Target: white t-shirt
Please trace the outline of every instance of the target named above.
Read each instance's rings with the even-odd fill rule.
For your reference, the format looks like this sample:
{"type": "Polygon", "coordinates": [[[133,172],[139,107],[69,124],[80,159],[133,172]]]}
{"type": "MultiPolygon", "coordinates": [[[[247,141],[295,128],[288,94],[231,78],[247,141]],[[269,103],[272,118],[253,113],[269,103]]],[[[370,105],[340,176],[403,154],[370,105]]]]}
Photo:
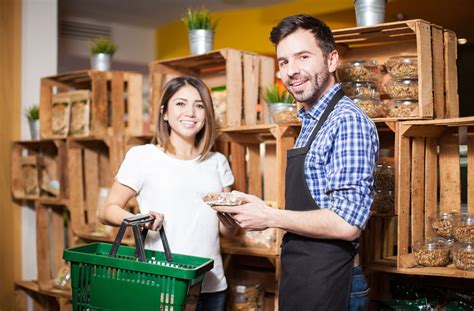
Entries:
{"type": "MultiPolygon", "coordinates": [[[[234,178],[227,159],[220,153],[212,153],[204,160],[179,160],[168,155],[152,144],[133,147],[128,151],[116,177],[118,182],[131,188],[137,192],[137,201],[142,214],[154,211],[164,214],[164,226],[171,252],[214,259],[214,268],[206,274],[203,283],[202,292],[215,292],[225,290],[227,286],[220,253],[219,238],[219,222],[216,212],[201,200],[202,195],[208,192],[219,192],[234,183],[234,178]]],[[[149,231],[144,248],[163,251],[158,232],[149,231]]]]}

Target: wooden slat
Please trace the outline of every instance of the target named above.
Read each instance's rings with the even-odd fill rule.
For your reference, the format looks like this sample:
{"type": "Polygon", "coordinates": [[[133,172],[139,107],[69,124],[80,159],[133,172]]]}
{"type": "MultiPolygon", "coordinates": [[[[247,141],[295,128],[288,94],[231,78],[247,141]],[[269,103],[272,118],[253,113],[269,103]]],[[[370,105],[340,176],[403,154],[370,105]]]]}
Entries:
{"type": "Polygon", "coordinates": [[[425,138],[414,138],[412,141],[411,185],[411,246],[417,241],[423,241],[424,235],[424,188],[425,148],[425,138]]]}
{"type": "Polygon", "coordinates": [[[445,72],[446,110],[446,117],[450,118],[459,117],[459,104],[458,91],[457,68],[457,40],[455,32],[445,30],[444,34],[445,50],[444,56],[445,62],[445,72]]]}
{"type": "Polygon", "coordinates": [[[430,238],[434,236],[434,234],[431,228],[430,217],[436,216],[437,210],[437,197],[438,175],[438,170],[437,139],[426,139],[425,160],[425,192],[424,196],[425,202],[425,237],[430,238]]]}
{"type": "Polygon", "coordinates": [[[282,202],[278,200],[278,195],[277,191],[278,183],[277,170],[274,168],[277,167],[277,148],[275,143],[268,142],[270,143],[265,143],[265,156],[263,164],[263,180],[264,194],[263,199],[270,201],[276,201],[279,208],[282,208],[282,202]]]}
{"type": "Polygon", "coordinates": [[[279,208],[285,208],[285,182],[287,159],[287,151],[292,148],[295,142],[295,136],[283,136],[283,131],[287,130],[278,126],[279,134],[277,137],[277,148],[276,152],[277,170],[277,193],[278,197],[277,200],[279,208]]]}
{"type": "Polygon", "coordinates": [[[257,107],[259,86],[260,76],[260,59],[258,56],[249,54],[243,54],[243,92],[244,120],[246,125],[253,125],[257,124],[257,107]]]}
{"type": "Polygon", "coordinates": [[[80,148],[71,148],[71,142],[69,142],[68,151],[68,161],[69,185],[70,189],[69,194],[70,204],[69,202],[69,207],[71,218],[71,227],[74,232],[83,231],[83,225],[85,221],[83,209],[84,209],[84,196],[83,173],[82,167],[83,163],[82,157],[82,153],[80,148]]]}
{"type": "MultiPolygon", "coordinates": [[[[405,137],[398,133],[396,139],[397,139],[396,154],[397,158],[396,162],[398,166],[396,170],[397,178],[396,192],[398,204],[398,256],[400,256],[408,253],[409,241],[410,203],[410,189],[406,186],[410,184],[411,177],[410,176],[411,171],[410,146],[410,139],[405,137]]],[[[403,125],[400,130],[400,133],[403,129],[403,125]]]]}
{"type": "Polygon", "coordinates": [[[439,161],[440,165],[439,167],[440,189],[440,211],[447,212],[454,210],[460,211],[461,205],[460,167],[459,148],[459,142],[457,134],[457,128],[453,131],[448,132],[440,138],[439,143],[440,150],[439,153],[439,161]]]}
{"type": "Polygon", "coordinates": [[[57,151],[57,165],[59,169],[58,174],[60,185],[60,198],[65,199],[69,197],[69,193],[68,172],[67,167],[68,163],[67,150],[67,145],[65,140],[55,140],[54,143],[56,147],[57,151]]]}
{"type": "Polygon", "coordinates": [[[273,58],[260,56],[260,86],[259,91],[260,97],[259,101],[262,105],[260,123],[269,123],[269,114],[268,107],[263,98],[264,91],[268,88],[273,86],[275,79],[275,64],[273,58]]]}
{"type": "MultiPolygon", "coordinates": [[[[126,75],[128,83],[127,84],[127,90],[128,98],[127,96],[128,124],[126,130],[127,135],[143,135],[143,76],[140,74],[134,74],[128,73],[126,75]]],[[[152,121],[156,119],[151,119],[152,121]]]]}
{"type": "Polygon", "coordinates": [[[418,89],[419,87],[418,95],[418,99],[421,104],[421,117],[433,117],[433,95],[432,91],[433,87],[432,57],[431,42],[431,28],[429,24],[422,22],[417,22],[416,30],[417,36],[417,48],[418,62],[422,65],[418,67],[418,89]]]}
{"type": "Polygon", "coordinates": [[[23,185],[21,167],[21,153],[22,149],[19,145],[15,143],[11,145],[11,155],[10,159],[11,163],[10,169],[11,177],[11,190],[14,198],[19,198],[24,197],[25,193],[23,185]]]}
{"type": "Polygon", "coordinates": [[[94,135],[99,136],[107,134],[108,121],[107,96],[107,83],[106,78],[104,73],[96,72],[92,77],[92,84],[91,113],[91,134],[94,135]]]}
{"type": "Polygon", "coordinates": [[[249,193],[261,198],[262,196],[262,176],[260,168],[261,168],[260,163],[261,159],[260,158],[260,144],[251,144],[247,146],[249,154],[248,165],[248,177],[249,193]]]}
{"type": "Polygon", "coordinates": [[[84,175],[85,197],[85,210],[87,213],[87,222],[89,229],[93,231],[95,229],[96,221],[96,206],[98,201],[99,179],[99,155],[97,151],[85,148],[83,151],[84,155],[84,175]]]}
{"type": "Polygon", "coordinates": [[[446,114],[445,108],[444,87],[444,55],[443,30],[440,28],[432,26],[432,38],[433,60],[433,92],[434,110],[434,114],[435,118],[445,118],[446,114]]]}
{"type": "Polygon", "coordinates": [[[120,72],[111,72],[112,79],[111,84],[111,103],[112,107],[111,112],[111,123],[114,135],[123,135],[125,132],[125,101],[124,96],[125,86],[124,75],[120,72]]]}
{"type": "Polygon", "coordinates": [[[52,88],[50,83],[48,79],[45,78],[41,79],[40,94],[40,138],[48,138],[52,136],[51,122],[52,116],[52,88]]]}
{"type": "Polygon", "coordinates": [[[51,260],[50,277],[53,278],[57,275],[60,269],[65,263],[62,258],[63,253],[65,246],[65,229],[64,224],[63,209],[60,207],[50,207],[51,213],[50,212],[51,217],[50,225],[51,251],[51,260]]]}
{"type": "Polygon", "coordinates": [[[467,144],[468,146],[468,151],[467,182],[467,208],[469,214],[474,214],[474,136],[472,132],[472,128],[469,128],[467,144]]]}
{"type": "Polygon", "coordinates": [[[383,219],[381,218],[374,218],[373,221],[373,225],[374,243],[370,245],[373,246],[373,260],[377,261],[378,260],[382,258],[383,242],[383,219]]]}
{"type": "Polygon", "coordinates": [[[237,143],[231,143],[231,168],[235,178],[234,189],[243,192],[247,192],[246,185],[247,185],[246,180],[246,174],[245,151],[245,146],[237,143]]]}
{"type": "Polygon", "coordinates": [[[51,263],[50,249],[51,249],[50,239],[48,227],[49,227],[49,220],[48,209],[45,207],[37,204],[35,209],[36,211],[36,242],[37,246],[36,251],[37,262],[38,272],[38,282],[41,289],[46,289],[52,286],[50,271],[51,263]]]}
{"type": "Polygon", "coordinates": [[[227,82],[226,88],[227,92],[227,126],[241,126],[242,106],[242,90],[243,86],[242,79],[242,56],[240,52],[235,50],[229,50],[227,56],[226,70],[227,82]]]}

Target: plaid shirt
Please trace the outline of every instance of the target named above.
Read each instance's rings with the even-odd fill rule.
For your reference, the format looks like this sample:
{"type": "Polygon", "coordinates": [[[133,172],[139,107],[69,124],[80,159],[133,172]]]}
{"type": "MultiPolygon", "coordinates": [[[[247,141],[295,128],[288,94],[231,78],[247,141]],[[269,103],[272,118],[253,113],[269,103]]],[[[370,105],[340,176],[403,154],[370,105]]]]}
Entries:
{"type": "MultiPolygon", "coordinates": [[[[371,214],[370,209],[373,199],[373,187],[376,162],[378,155],[378,135],[375,125],[371,119],[345,95],[337,104],[316,136],[305,159],[305,175],[307,184],[313,198],[320,208],[328,208],[351,224],[351,225],[364,229],[371,214]]],[[[305,146],[312,132],[332,97],[342,87],[337,83],[306,113],[302,108],[297,114],[302,120],[302,128],[295,145],[295,149],[305,146]]]]}

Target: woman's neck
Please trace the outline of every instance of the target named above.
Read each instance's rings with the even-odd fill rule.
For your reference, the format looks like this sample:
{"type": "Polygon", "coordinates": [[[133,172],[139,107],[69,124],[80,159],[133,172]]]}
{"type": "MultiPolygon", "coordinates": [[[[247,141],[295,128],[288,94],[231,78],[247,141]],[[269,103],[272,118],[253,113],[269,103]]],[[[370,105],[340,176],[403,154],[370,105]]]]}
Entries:
{"type": "Polygon", "coordinates": [[[186,139],[177,135],[170,135],[170,141],[174,148],[174,152],[173,154],[166,152],[169,154],[174,157],[178,159],[184,160],[188,160],[195,159],[198,155],[198,149],[195,145],[195,141],[193,140],[186,139]]]}

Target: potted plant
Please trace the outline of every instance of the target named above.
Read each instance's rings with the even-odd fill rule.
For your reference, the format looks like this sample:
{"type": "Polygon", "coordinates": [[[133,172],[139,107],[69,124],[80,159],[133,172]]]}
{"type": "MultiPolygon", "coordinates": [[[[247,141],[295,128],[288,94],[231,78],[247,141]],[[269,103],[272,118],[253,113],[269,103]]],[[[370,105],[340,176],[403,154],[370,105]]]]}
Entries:
{"type": "Polygon", "coordinates": [[[33,140],[35,140],[39,138],[40,129],[39,126],[39,106],[36,104],[29,106],[25,111],[25,116],[27,117],[29,124],[30,132],[32,141],[33,140]]]}
{"type": "Polygon", "coordinates": [[[280,85],[276,84],[264,90],[263,97],[268,106],[269,110],[270,123],[285,124],[292,123],[296,123],[300,122],[297,116],[297,110],[295,101],[292,95],[287,92],[283,87],[278,87],[280,85]]]}
{"type": "Polygon", "coordinates": [[[188,30],[189,34],[189,41],[191,54],[194,55],[204,54],[208,52],[213,50],[214,32],[218,22],[218,20],[212,21],[210,13],[207,9],[203,8],[199,8],[195,9],[191,8],[188,8],[185,13],[182,19],[188,30]]]}
{"type": "Polygon", "coordinates": [[[119,47],[110,40],[106,38],[101,37],[89,42],[89,47],[91,54],[91,68],[97,70],[106,71],[111,69],[111,65],[112,57],[118,48],[119,47]]]}

